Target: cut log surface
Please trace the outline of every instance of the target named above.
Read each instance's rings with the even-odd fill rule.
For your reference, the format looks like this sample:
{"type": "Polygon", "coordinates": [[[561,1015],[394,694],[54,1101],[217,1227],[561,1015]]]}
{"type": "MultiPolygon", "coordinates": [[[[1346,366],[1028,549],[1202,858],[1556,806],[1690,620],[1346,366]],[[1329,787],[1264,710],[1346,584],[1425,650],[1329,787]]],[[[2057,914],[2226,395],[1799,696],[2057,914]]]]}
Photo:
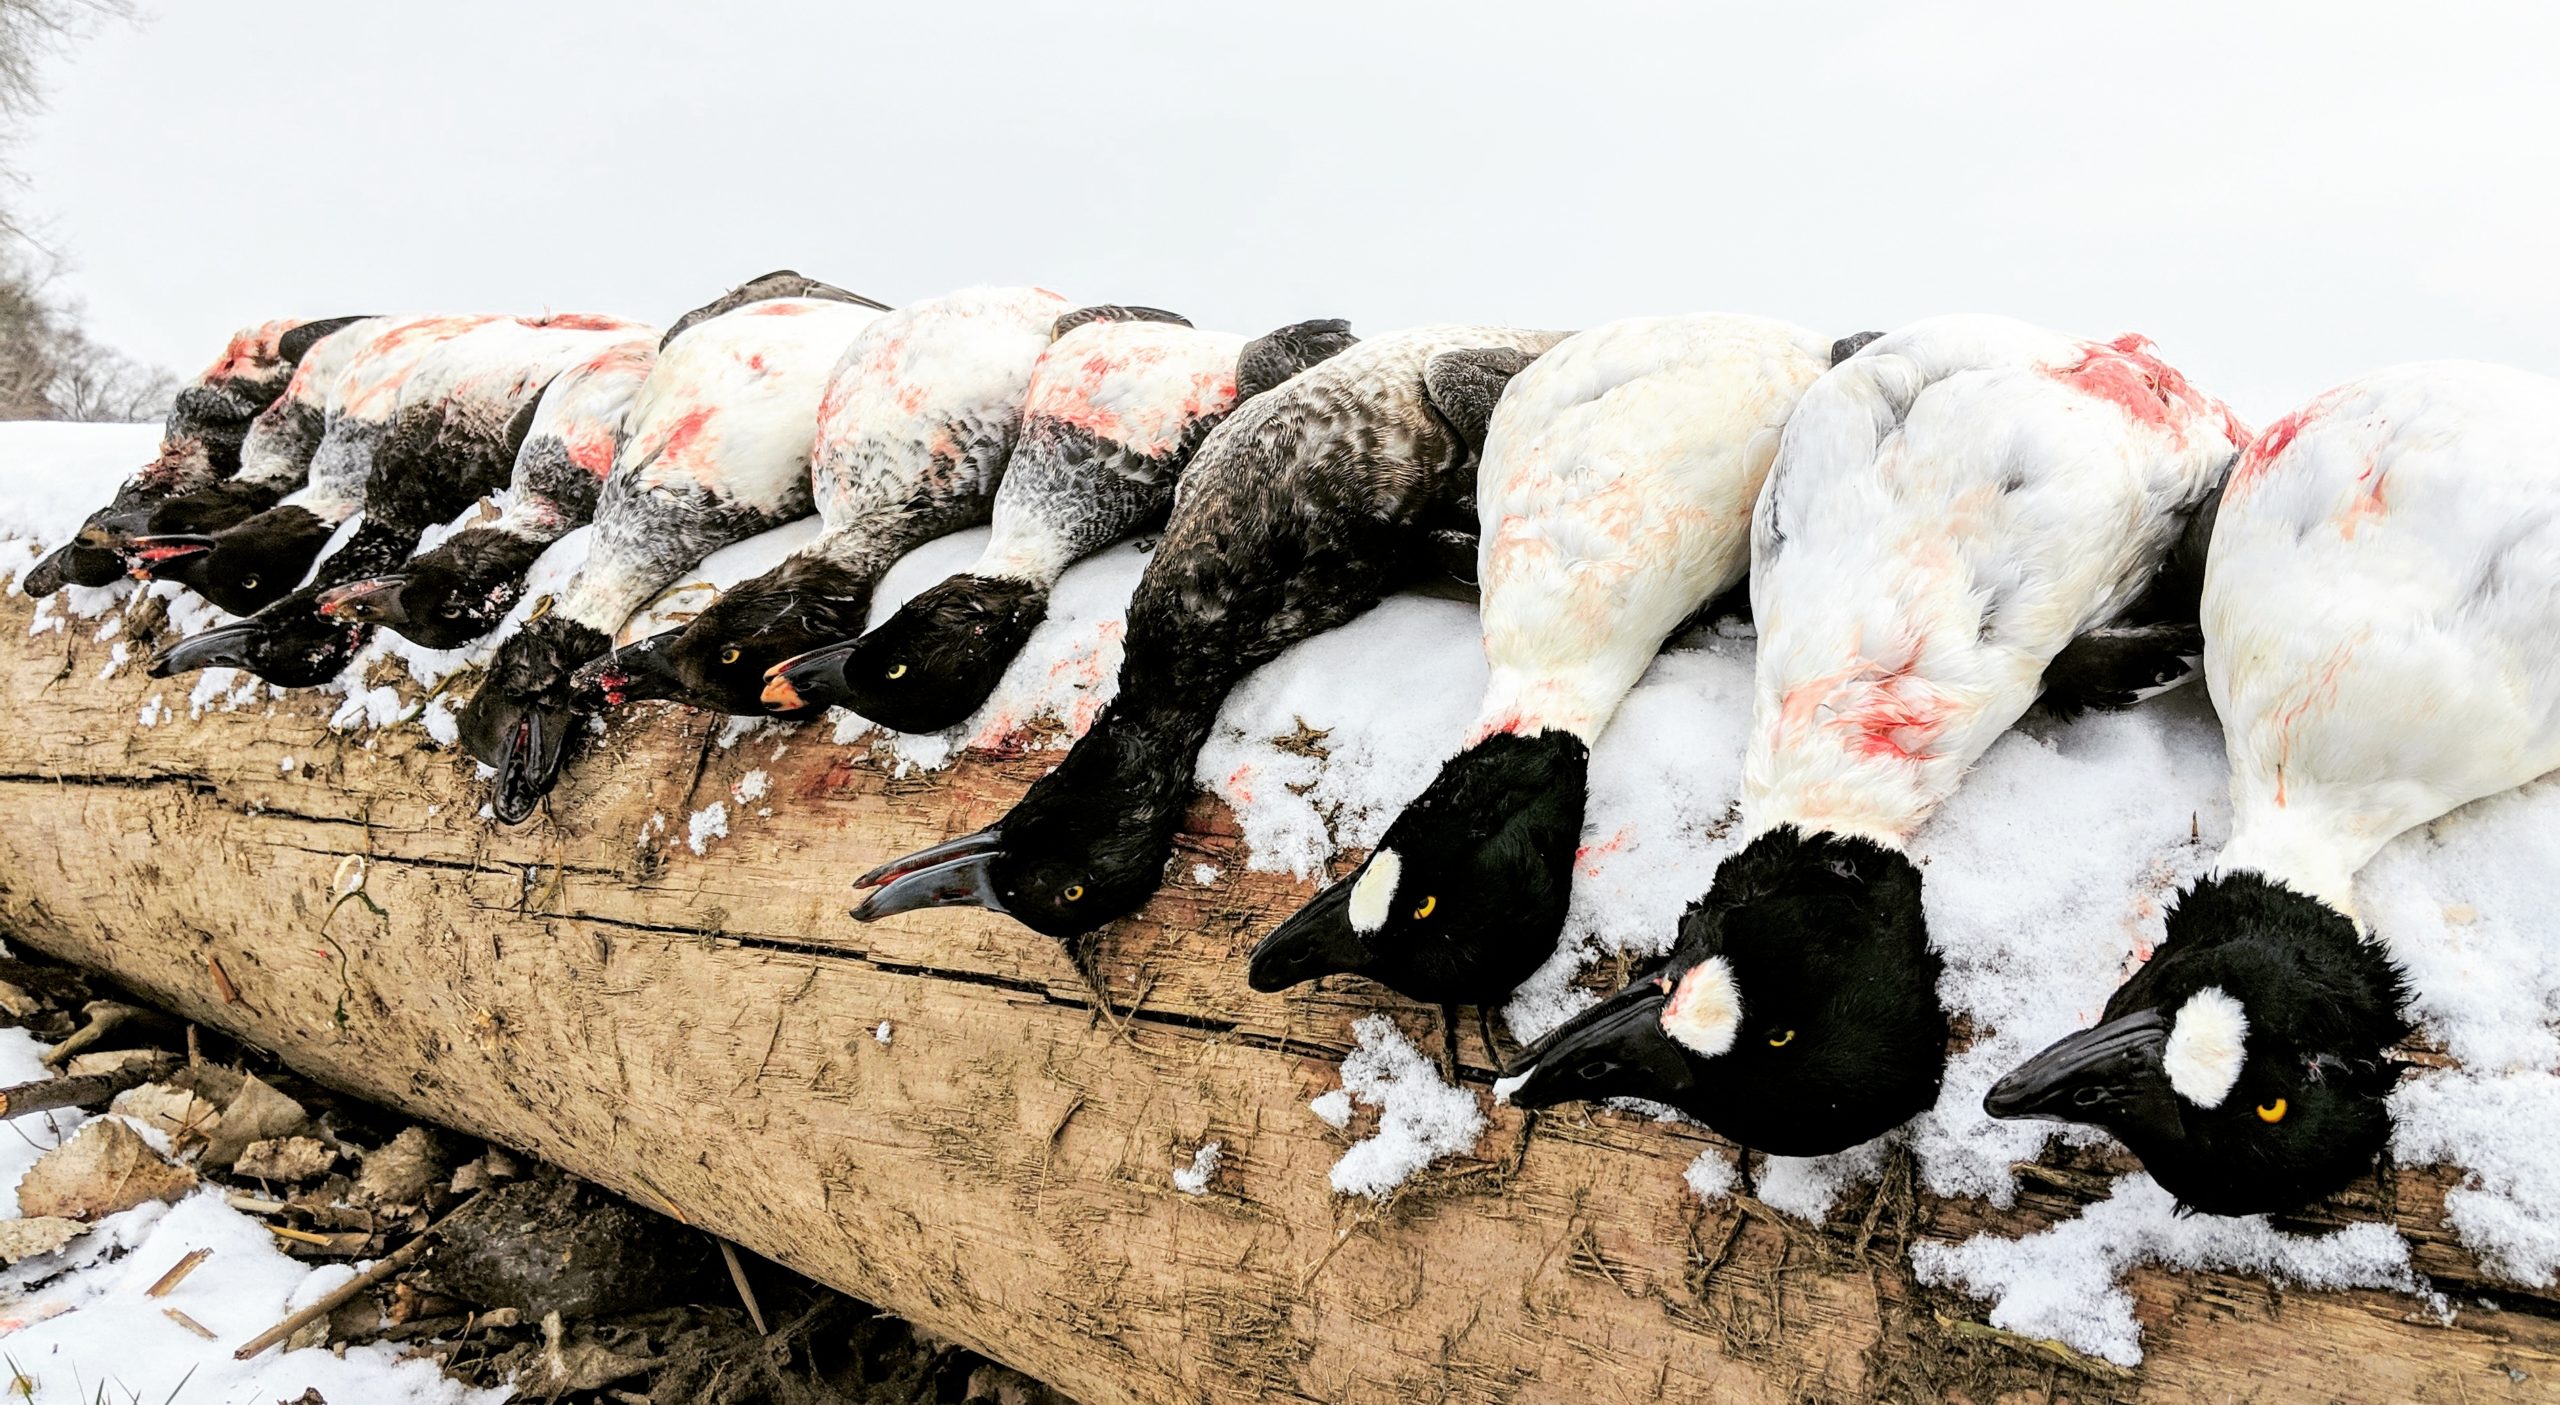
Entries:
{"type": "MultiPolygon", "coordinates": [[[[1327,1171],[1365,1124],[1336,1132],[1305,1106],[1336,1085],[1355,1016],[1384,1009],[1423,1050],[1438,1047],[1437,1015],[1354,980],[1281,997],[1251,994],[1240,973],[1250,943],[1307,896],[1307,885],[1251,872],[1226,815],[1202,801],[1174,872],[1216,864],[1215,884],[1178,879],[1098,948],[1117,1011],[1106,1015],[1055,943],[983,913],[925,912],[866,928],[849,921],[850,878],[881,858],[991,821],[1052,758],[971,756],[944,773],[900,778],[816,725],[718,746],[725,719],[651,707],[615,721],[531,825],[493,827],[470,760],[409,728],[336,736],[324,724],[337,699],[305,695],[188,721],[185,680],[97,679],[108,650],[80,627],[29,639],[29,602],[0,600],[1,929],[278,1055],[308,1076],[544,1158],[989,1354],[1086,1401],[1768,1401],[1918,1399],[2527,1401],[2560,1398],[2560,1299],[2488,1280],[2443,1227],[2444,1172],[2411,1171],[2330,1213],[2397,1219],[2421,1271],[2460,1309],[2449,1326],[2401,1293],[2284,1291],[2249,1276],[2134,1273],[2147,1360],[2129,1371],[1987,1326],[1979,1304],[1914,1282],[1908,1243],[2028,1232],[2074,1213],[2126,1166],[2099,1153],[2029,1174],[2013,1211],[1916,1194],[1906,1161],[1810,1226],[1738,1197],[1703,1206],[1681,1181],[1705,1134],[1612,1112],[1488,1110],[1493,1124],[1472,1156],[1431,1167],[1384,1206],[1332,1196],[1327,1171]],[[1210,1139],[1223,1149],[1206,1194],[1181,1194],[1170,1175],[1210,1139]],[[732,833],[690,852],[686,817],[723,799],[732,833]],[[146,729],[135,718],[155,693],[177,714],[146,729]],[[732,787],[763,770],[771,794],[742,804],[732,787]]],[[[1479,1092],[1492,1076],[1472,1030],[1463,1047],[1479,1092]]]]}

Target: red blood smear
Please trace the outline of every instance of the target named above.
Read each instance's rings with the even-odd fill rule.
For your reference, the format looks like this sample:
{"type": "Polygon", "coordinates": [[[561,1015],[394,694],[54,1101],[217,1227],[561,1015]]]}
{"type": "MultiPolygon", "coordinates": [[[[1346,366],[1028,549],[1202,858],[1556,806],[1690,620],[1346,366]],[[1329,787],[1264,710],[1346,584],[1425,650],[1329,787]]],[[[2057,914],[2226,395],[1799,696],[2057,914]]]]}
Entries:
{"type": "Polygon", "coordinates": [[[2252,481],[2263,474],[2289,447],[2299,433],[2317,414],[2319,407],[2317,402],[2274,422],[2246,448],[2232,475],[2233,485],[2252,481]]]}
{"type": "Polygon", "coordinates": [[[704,434],[709,420],[718,412],[715,406],[699,406],[687,412],[676,421],[666,435],[662,452],[663,458],[680,461],[704,434]]]}
{"type": "Polygon", "coordinates": [[[616,447],[614,433],[605,425],[595,422],[584,422],[572,426],[565,436],[565,445],[568,458],[573,465],[601,479],[608,474],[613,462],[616,447]]]}
{"type": "Polygon", "coordinates": [[[2153,343],[2137,334],[2128,334],[2104,345],[2089,345],[2079,361],[2068,367],[2048,368],[2046,373],[2076,391],[2114,403],[2132,420],[2183,438],[2188,425],[2202,419],[2222,431],[2234,446],[2248,442],[2246,430],[2226,405],[2195,390],[2181,373],[2158,358],[2153,343]]]}

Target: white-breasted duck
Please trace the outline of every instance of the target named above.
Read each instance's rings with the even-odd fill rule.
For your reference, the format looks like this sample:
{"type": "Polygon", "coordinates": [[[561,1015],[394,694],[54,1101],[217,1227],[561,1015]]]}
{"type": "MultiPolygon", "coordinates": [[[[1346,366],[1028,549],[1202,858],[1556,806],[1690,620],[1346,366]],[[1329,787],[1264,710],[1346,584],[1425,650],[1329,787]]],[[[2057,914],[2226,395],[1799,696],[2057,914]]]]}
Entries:
{"type": "Polygon", "coordinates": [[[343,522],[358,509],[364,516],[311,573],[310,579],[241,621],[216,627],[167,649],[151,663],[154,677],[204,666],[239,667],[280,686],[312,686],[337,676],[371,635],[371,624],[324,614],[319,599],[334,586],[376,575],[408,558],[427,529],[447,521],[506,482],[544,390],[554,378],[610,350],[647,347],[656,329],[607,316],[556,313],[539,318],[496,318],[438,343],[401,381],[356,502],[313,503],[312,516],[343,522]]]}
{"type": "MultiPolygon", "coordinates": [[[[1770,318],[1711,314],[1630,319],[1571,336],[1511,378],[1490,421],[1477,490],[1481,618],[1489,681],[1464,747],[1390,826],[1371,855],[1258,945],[1248,972],[1253,988],[1271,992],[1328,974],[1358,973],[1414,998],[1446,1006],[1498,1004],[1551,954],[1564,922],[1583,819],[1590,750],[1669,634],[1742,580],[1748,566],[1752,509],[1798,399],[1831,364],[1832,340],[1770,318]]],[[[1448,353],[1431,364],[1435,379],[1475,373],[1477,353],[1448,353]]]]}
{"type": "Polygon", "coordinates": [[[76,536],[30,570],[20,584],[31,597],[49,594],[67,584],[102,587],[126,575],[124,548],[131,537],[146,530],[151,511],[163,503],[231,479],[241,471],[244,445],[254,423],[283,397],[305,355],[321,340],[364,319],[351,317],[319,320],[280,319],[236,332],[216,361],[177,394],[164,423],[164,436],[155,458],[120,485],[110,502],[88,516],[76,536]]]}
{"type": "Polygon", "coordinates": [[[318,601],[324,614],[386,627],[429,648],[453,649],[494,629],[518,600],[531,565],[553,542],[592,519],[600,490],[625,434],[627,417],[655,361],[658,342],[652,332],[611,345],[582,364],[561,372],[541,394],[495,518],[462,529],[393,572],[333,586],[318,601]]]}
{"type": "MultiPolygon", "coordinates": [[[[926,541],[984,523],[1021,426],[1033,369],[1071,303],[1047,289],[980,287],[919,301],[863,326],[833,369],[820,402],[810,460],[812,491],[822,523],[819,535],[765,572],[728,589],[685,625],[624,646],[589,666],[584,676],[609,704],[664,698],[729,713],[759,714],[767,670],[801,653],[861,632],[877,581],[900,556],[926,541]]],[[[784,710],[793,719],[815,714],[815,706],[784,710]]]]}
{"type": "Polygon", "coordinates": [[[869,633],[775,666],[763,696],[768,709],[784,712],[841,705],[894,730],[920,733],[952,725],[977,711],[1046,613],[1050,592],[1069,564],[1122,538],[1161,523],[1191,456],[1239,402],[1356,340],[1339,319],[1299,324],[1251,341],[1233,334],[1202,331],[1147,309],[1095,308],[1072,313],[1035,367],[1022,432],[994,497],[990,542],[974,566],[921,592],[869,633]]]}
{"type": "MultiPolygon", "coordinates": [[[[1800,400],[1754,514],[1750,595],[1759,633],[1740,817],[1746,841],[1684,915],[1667,962],[1542,1040],[1504,1093],[1525,1107],[1629,1095],[1671,1104],[1747,1148],[1789,1155],[1827,1154],[1875,1137],[1933,1103],[1950,1039],[1910,838],[1991,744],[2037,700],[2073,641],[2136,613],[2248,436],[2225,406],[2194,388],[2139,336],[2092,343],[1995,316],[1932,318],[1870,342],[1829,371],[1800,400]]],[[[2158,661],[2115,636],[2110,657],[2152,679],[2158,661]]],[[[2154,638],[2173,671],[2193,623],[2180,622],[2154,638]]]]}
{"type": "Polygon", "coordinates": [[[1067,943],[1081,965],[1091,953],[1080,938],[1140,905],[1159,886],[1176,829],[1192,793],[1192,767],[1226,693],[1247,674],[1295,642],[1345,623],[1430,566],[1432,531],[1474,521],[1468,505],[1492,395],[1471,381],[1456,404],[1437,397],[1424,372],[1435,355],[1479,348],[1541,353],[1566,333],[1449,324],[1402,331],[1347,347],[1245,403],[1209,436],[1180,482],[1168,527],[1131,598],[1118,694],[1065,756],[996,826],[887,863],[857,881],[874,890],[854,915],[865,922],[923,907],[969,904],[996,910],[1067,943]]]}
{"type": "Polygon", "coordinates": [[[132,537],[125,547],[130,574],[142,579],[174,581],[232,614],[246,615],[292,591],[342,522],[361,507],[364,488],[406,381],[438,348],[501,320],[491,315],[443,315],[426,317],[369,319],[322,343],[328,354],[309,357],[285,398],[256,424],[244,449],[244,470],[231,479],[163,503],[152,511],[149,533],[132,537]]]}
{"type": "Polygon", "coordinates": [[[811,512],[809,461],[818,408],[829,374],[854,336],[881,313],[864,304],[827,299],[785,298],[752,303],[697,323],[663,345],[627,420],[627,433],[599,496],[587,558],[558,595],[538,600],[525,624],[502,644],[461,720],[462,740],[475,756],[497,770],[492,813],[510,825],[528,818],[557,779],[577,717],[603,706],[602,699],[576,691],[577,670],[611,650],[614,632],[641,606],[714,551],[811,512]]]}
{"type": "Polygon", "coordinates": [[[2234,470],[2213,536],[2202,606],[2205,676],[2224,729],[2233,809],[2233,833],[2209,875],[2177,899],[2152,957],[2109,1001],[2096,1027],[2061,1040],[1994,1086],[1985,1102],[1993,1115],[2091,1122],[2112,1132],[2184,1207],[2224,1215],[2286,1211],[2339,1190],[2372,1168],[2391,1131],[2387,1099],[2401,1071],[2391,1052],[2413,1027],[2402,971],[2357,919],[2354,876],[2391,838],[2460,806],[2560,769],[2560,443],[2560,380],[2503,367],[2444,361],[2386,369],[2334,389],[2268,427],[2234,470]]]}

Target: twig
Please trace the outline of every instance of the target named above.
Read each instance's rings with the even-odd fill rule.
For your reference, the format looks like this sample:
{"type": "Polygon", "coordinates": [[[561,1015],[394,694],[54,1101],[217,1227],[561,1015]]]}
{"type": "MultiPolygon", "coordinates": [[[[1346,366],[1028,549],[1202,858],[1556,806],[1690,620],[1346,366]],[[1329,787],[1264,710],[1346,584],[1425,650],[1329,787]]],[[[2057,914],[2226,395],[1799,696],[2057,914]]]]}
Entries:
{"type": "Polygon", "coordinates": [[[476,1192],[411,1241],[382,1258],[341,1285],[251,1340],[233,1353],[236,1360],[248,1360],[283,1341],[309,1323],[321,1319],[366,1290],[406,1268],[454,1217],[473,1206],[484,1192],[476,1192]]]}
{"type": "Polygon", "coordinates": [[[182,1311],[174,1307],[163,1307],[164,1315],[183,1328],[206,1340],[216,1340],[216,1334],[182,1311]]]}
{"type": "Polygon", "coordinates": [[[749,1316],[760,1337],[770,1335],[757,1299],[744,1272],[742,1263],[734,1246],[725,1238],[713,1235],[735,1287],[739,1293],[749,1316]]]}
{"type": "Polygon", "coordinates": [[[199,1247],[182,1257],[163,1275],[146,1289],[146,1296],[155,1298],[164,1297],[212,1255],[213,1251],[210,1247],[199,1247]]]}
{"type": "Polygon", "coordinates": [[[73,1107],[89,1107],[109,1101],[119,1093],[143,1083],[167,1070],[170,1060],[156,1059],[107,1073],[46,1079],[0,1088],[0,1117],[12,1117],[73,1107]]]}
{"type": "Polygon", "coordinates": [[[142,1012],[134,1007],[116,1001],[90,1001],[84,1008],[90,1022],[42,1055],[44,1066],[60,1068],[73,1056],[98,1042],[110,1030],[142,1012]]]}

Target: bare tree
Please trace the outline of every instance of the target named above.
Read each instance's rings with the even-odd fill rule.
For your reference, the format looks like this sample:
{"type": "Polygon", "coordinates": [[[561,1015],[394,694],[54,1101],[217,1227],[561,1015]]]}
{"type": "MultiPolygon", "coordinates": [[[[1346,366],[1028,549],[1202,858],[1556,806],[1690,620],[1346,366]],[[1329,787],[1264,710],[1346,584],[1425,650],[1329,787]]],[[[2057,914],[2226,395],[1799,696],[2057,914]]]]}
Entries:
{"type": "Polygon", "coordinates": [[[163,370],[144,366],[92,340],[79,326],[79,308],[54,294],[62,260],[43,247],[13,210],[15,193],[24,181],[9,160],[7,147],[43,102],[42,63],[97,23],[131,16],[131,0],[0,0],[0,419],[130,420],[155,418],[164,413],[175,390],[175,378],[163,370]]]}

